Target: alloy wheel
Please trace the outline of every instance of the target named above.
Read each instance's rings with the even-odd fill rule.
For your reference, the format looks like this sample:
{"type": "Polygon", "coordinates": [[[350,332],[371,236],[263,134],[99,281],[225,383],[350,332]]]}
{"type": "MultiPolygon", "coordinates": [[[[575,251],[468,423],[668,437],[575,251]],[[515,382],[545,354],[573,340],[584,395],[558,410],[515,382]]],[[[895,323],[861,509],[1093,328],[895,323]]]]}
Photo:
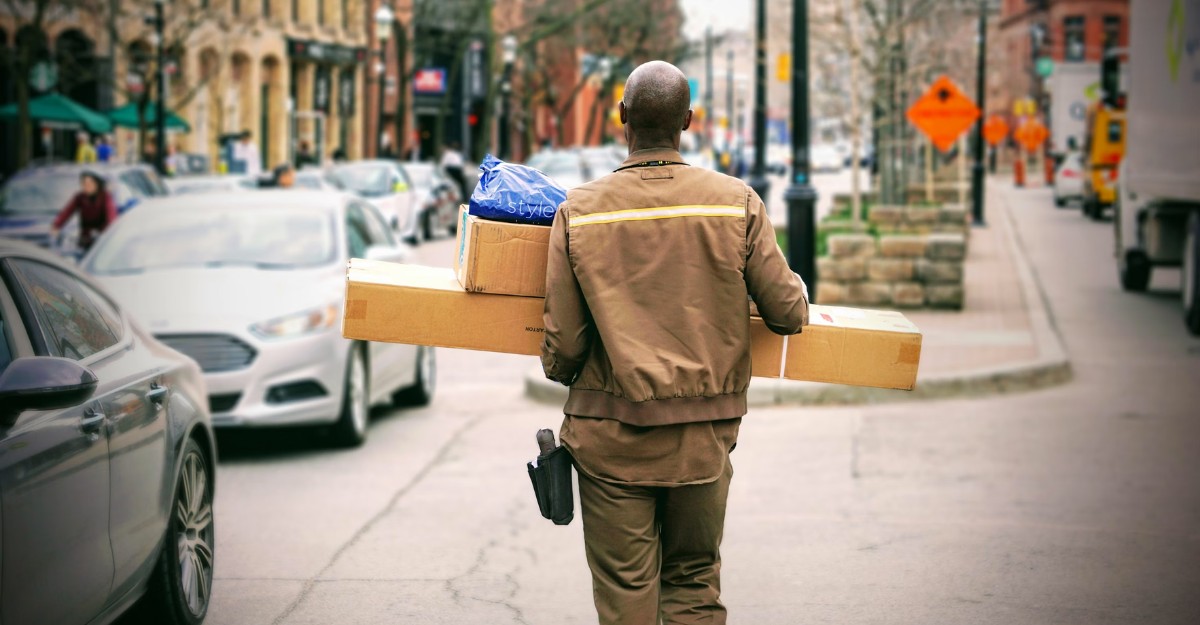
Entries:
{"type": "Polygon", "coordinates": [[[177,548],[180,584],[188,608],[193,615],[200,616],[206,612],[211,593],[213,569],[213,545],[214,541],[212,503],[212,497],[205,460],[196,450],[189,450],[184,460],[175,506],[175,540],[177,548]]]}
{"type": "Polygon", "coordinates": [[[366,432],[368,419],[368,402],[366,386],[366,368],[361,355],[354,353],[350,365],[350,371],[347,382],[352,424],[356,432],[360,434],[366,432]]]}

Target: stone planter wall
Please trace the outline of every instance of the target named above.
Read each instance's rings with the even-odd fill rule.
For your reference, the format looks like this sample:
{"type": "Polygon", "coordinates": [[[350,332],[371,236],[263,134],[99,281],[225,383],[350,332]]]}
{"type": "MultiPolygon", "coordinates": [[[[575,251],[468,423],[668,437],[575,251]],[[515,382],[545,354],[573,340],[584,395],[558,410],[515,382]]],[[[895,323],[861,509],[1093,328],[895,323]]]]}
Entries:
{"type": "Polygon", "coordinates": [[[884,207],[872,207],[868,221],[878,234],[833,234],[828,237],[828,256],[818,259],[818,285],[817,303],[880,307],[961,309],[964,301],[963,265],[967,248],[966,212],[960,207],[926,208],[884,207]]]}

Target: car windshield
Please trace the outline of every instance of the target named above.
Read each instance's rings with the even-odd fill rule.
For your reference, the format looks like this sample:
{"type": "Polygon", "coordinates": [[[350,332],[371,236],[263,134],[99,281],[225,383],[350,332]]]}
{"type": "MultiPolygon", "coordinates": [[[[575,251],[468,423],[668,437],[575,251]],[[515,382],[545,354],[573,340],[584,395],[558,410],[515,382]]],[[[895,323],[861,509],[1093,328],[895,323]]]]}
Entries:
{"type": "Polygon", "coordinates": [[[56,213],[63,208],[80,189],[77,176],[40,175],[35,177],[19,178],[11,181],[0,193],[0,212],[7,213],[34,214],[56,213]]]}
{"type": "Polygon", "coordinates": [[[423,163],[414,163],[410,164],[405,164],[405,168],[410,178],[415,186],[421,188],[429,188],[433,186],[433,179],[434,171],[432,165],[423,163]]]}
{"type": "Polygon", "coordinates": [[[217,192],[235,190],[239,188],[251,188],[245,181],[221,178],[198,178],[196,179],[177,179],[170,184],[171,192],[177,195],[185,194],[217,192]]]}
{"type": "Polygon", "coordinates": [[[380,197],[391,193],[391,168],[383,165],[368,165],[366,166],[358,166],[344,167],[334,170],[333,175],[341,186],[364,197],[380,197]]]}
{"type": "Polygon", "coordinates": [[[318,266],[334,262],[337,249],[333,215],[331,211],[290,207],[249,208],[244,205],[188,211],[167,210],[137,211],[131,213],[104,239],[91,260],[90,271],[103,275],[138,273],[151,269],[200,266],[248,266],[266,269],[289,269],[318,266]]]}

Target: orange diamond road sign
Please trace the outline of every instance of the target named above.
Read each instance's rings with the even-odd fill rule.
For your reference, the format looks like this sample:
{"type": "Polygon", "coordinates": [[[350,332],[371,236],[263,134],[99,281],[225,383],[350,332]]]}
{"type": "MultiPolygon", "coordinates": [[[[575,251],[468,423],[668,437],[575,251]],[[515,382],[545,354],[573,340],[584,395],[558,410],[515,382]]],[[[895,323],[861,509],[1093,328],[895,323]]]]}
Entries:
{"type": "Polygon", "coordinates": [[[980,110],[968,97],[964,95],[950,79],[943,75],[937,79],[923,95],[907,110],[907,117],[913,125],[924,133],[940,151],[948,151],[954,143],[980,117],[980,110]]]}
{"type": "Polygon", "coordinates": [[[1034,152],[1048,138],[1049,134],[1047,129],[1039,120],[1033,119],[1025,122],[1018,128],[1014,136],[1029,152],[1034,152]]]}
{"type": "Polygon", "coordinates": [[[986,141],[991,145],[995,146],[1004,140],[1008,134],[1009,130],[1009,126],[1001,116],[994,115],[985,123],[983,131],[986,141]]]}

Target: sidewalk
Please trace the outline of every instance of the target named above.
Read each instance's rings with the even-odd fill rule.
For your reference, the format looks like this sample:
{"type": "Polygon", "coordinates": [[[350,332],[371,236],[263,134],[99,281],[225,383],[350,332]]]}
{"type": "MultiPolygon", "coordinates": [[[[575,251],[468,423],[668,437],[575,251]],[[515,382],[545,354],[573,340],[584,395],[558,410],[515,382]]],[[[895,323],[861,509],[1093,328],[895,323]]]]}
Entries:
{"type": "MultiPolygon", "coordinates": [[[[1041,388],[1066,382],[1071,376],[1070,363],[1048,313],[1047,305],[1014,227],[1011,184],[1007,179],[992,177],[987,184],[986,227],[972,229],[968,255],[964,269],[966,301],[963,311],[904,311],[924,333],[917,387],[910,392],[796,381],[754,378],[750,386],[751,405],[794,404],[850,404],[983,395],[1041,388]]],[[[526,394],[533,399],[561,405],[566,399],[566,388],[546,380],[538,368],[526,375],[526,394]]]]}

